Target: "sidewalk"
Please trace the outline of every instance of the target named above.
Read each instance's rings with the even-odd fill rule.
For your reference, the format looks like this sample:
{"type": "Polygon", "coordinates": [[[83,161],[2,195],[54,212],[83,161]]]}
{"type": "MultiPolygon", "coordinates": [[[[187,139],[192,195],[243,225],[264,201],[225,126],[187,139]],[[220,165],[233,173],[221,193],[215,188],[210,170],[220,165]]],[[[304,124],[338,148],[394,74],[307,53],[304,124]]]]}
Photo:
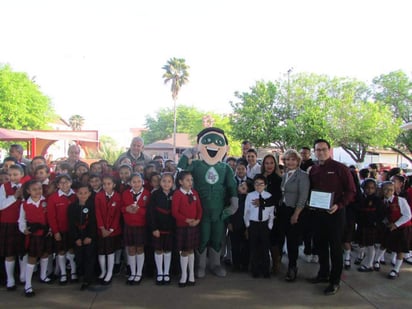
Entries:
{"type": "Polygon", "coordinates": [[[178,288],[176,277],[170,286],[155,286],[153,278],[145,278],[139,286],[126,286],[124,274],[115,277],[111,286],[105,287],[97,285],[86,291],[79,291],[80,284],[69,284],[65,286],[60,286],[56,283],[49,285],[40,284],[36,279],[32,280],[37,295],[31,299],[23,296],[23,286],[19,286],[16,292],[7,292],[4,286],[0,290],[0,308],[8,308],[123,308],[189,308],[198,309],[237,308],[340,308],[410,308],[412,301],[412,266],[403,263],[399,279],[390,280],[385,277],[391,269],[391,265],[383,265],[380,272],[361,273],[356,270],[356,265],[352,265],[351,270],[343,272],[341,288],[337,294],[332,296],[323,296],[323,290],[327,284],[310,284],[304,279],[313,276],[317,273],[318,265],[307,263],[300,258],[298,262],[299,271],[297,281],[293,283],[284,282],[283,278],[286,268],[287,258],[283,258],[281,274],[270,279],[254,279],[246,273],[235,273],[228,271],[227,278],[218,278],[210,274],[204,279],[198,279],[194,287],[178,288]]]}

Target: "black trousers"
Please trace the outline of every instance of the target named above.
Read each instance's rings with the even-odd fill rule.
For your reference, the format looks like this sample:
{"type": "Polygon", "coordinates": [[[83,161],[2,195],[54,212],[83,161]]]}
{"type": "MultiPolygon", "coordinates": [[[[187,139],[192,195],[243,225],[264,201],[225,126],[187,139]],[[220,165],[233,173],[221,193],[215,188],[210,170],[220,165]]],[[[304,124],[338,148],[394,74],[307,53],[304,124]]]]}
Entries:
{"type": "Polygon", "coordinates": [[[270,231],[268,227],[268,221],[259,222],[251,221],[248,232],[249,238],[250,250],[251,266],[253,274],[259,274],[260,271],[265,275],[269,275],[270,263],[269,249],[270,247],[270,231]]]}
{"type": "Polygon", "coordinates": [[[329,276],[329,280],[331,284],[339,284],[343,268],[343,258],[342,239],[345,221],[345,208],[337,210],[334,214],[330,214],[324,211],[317,211],[315,215],[315,246],[317,247],[319,255],[319,261],[320,267],[318,275],[324,277],[329,276]]]}
{"type": "Polygon", "coordinates": [[[301,232],[304,245],[304,254],[307,255],[317,255],[318,253],[314,243],[315,223],[316,211],[309,209],[306,208],[301,212],[299,222],[300,220],[301,232]]]}
{"type": "Polygon", "coordinates": [[[89,283],[93,283],[95,278],[95,263],[97,254],[95,240],[93,240],[91,244],[79,246],[75,245],[74,246],[75,261],[76,263],[78,274],[83,275],[84,277],[83,281],[89,283]]]}
{"type": "Polygon", "coordinates": [[[284,204],[278,208],[275,224],[277,227],[279,240],[278,241],[279,250],[282,251],[284,244],[286,239],[287,248],[288,252],[289,268],[293,268],[297,266],[298,251],[300,235],[300,227],[299,223],[292,225],[290,222],[292,216],[296,208],[288,207],[284,204]]]}
{"type": "Polygon", "coordinates": [[[245,228],[237,229],[233,231],[229,231],[229,235],[231,244],[232,256],[232,262],[234,266],[240,269],[247,270],[249,263],[249,243],[245,236],[245,228]]]}

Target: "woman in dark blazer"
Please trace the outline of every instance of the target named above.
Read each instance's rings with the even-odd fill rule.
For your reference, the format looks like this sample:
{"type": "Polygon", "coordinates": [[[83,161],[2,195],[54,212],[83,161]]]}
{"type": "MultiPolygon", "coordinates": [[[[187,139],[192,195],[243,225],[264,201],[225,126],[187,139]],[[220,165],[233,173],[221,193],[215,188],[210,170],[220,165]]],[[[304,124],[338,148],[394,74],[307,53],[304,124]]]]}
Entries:
{"type": "MultiPolygon", "coordinates": [[[[267,181],[267,185],[266,189],[272,196],[268,202],[268,205],[275,205],[276,208],[279,204],[280,199],[282,195],[281,188],[281,178],[278,164],[276,158],[271,154],[267,154],[263,159],[261,166],[261,173],[266,177],[267,181]]],[[[270,234],[271,245],[272,269],[273,273],[277,273],[279,269],[280,265],[280,258],[279,249],[276,242],[278,238],[278,233],[275,225],[270,234]]]]}
{"type": "Polygon", "coordinates": [[[291,282],[296,280],[297,272],[297,264],[299,240],[299,217],[301,212],[305,206],[308,196],[310,187],[310,183],[308,174],[299,168],[301,162],[301,158],[299,154],[296,150],[291,149],[286,151],[284,155],[286,171],[282,177],[281,187],[282,193],[282,197],[279,204],[275,224],[277,227],[279,239],[278,244],[279,248],[283,248],[286,236],[287,242],[288,258],[289,262],[288,269],[285,280],[291,282]]]}

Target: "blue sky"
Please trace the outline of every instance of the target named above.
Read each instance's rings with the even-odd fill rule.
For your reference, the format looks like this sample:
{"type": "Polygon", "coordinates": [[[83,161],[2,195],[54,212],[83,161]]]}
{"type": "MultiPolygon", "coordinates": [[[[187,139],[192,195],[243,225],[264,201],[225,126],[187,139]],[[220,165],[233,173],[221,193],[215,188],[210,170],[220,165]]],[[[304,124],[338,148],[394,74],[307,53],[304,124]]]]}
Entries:
{"type": "Polygon", "coordinates": [[[354,1],[302,0],[274,1],[268,0],[150,1],[38,0],[0,0],[0,63],[9,63],[14,70],[27,72],[40,85],[43,92],[50,97],[57,112],[67,119],[74,114],[81,114],[86,120],[86,129],[99,129],[101,134],[114,136],[121,143],[129,139],[128,127],[142,127],[146,115],[155,113],[158,109],[172,105],[169,87],[164,85],[161,68],[170,57],[183,57],[190,67],[190,81],[180,92],[178,104],[193,105],[202,110],[225,113],[231,111],[230,102],[235,91],[246,91],[258,80],[273,80],[285,75],[288,69],[293,68],[293,72],[309,72],[339,76],[351,76],[367,81],[377,75],[399,69],[410,72],[412,67],[412,44],[410,40],[412,2],[399,0],[354,1]]]}

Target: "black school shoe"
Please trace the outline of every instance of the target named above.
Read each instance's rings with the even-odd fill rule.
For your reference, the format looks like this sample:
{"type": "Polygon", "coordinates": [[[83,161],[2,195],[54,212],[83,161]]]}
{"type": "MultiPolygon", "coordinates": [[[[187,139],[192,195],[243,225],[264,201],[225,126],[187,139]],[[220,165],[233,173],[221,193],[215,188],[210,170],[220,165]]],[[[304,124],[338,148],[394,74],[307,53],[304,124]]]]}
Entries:
{"type": "Polygon", "coordinates": [[[25,296],[27,297],[31,297],[35,296],[35,293],[32,287],[28,287],[30,288],[25,289],[25,296]]]}
{"type": "Polygon", "coordinates": [[[17,286],[15,285],[11,286],[7,286],[7,291],[15,291],[17,288],[17,286]]]}
{"type": "Polygon", "coordinates": [[[293,268],[289,268],[286,275],[285,280],[288,282],[292,282],[296,280],[297,276],[297,267],[291,267],[293,268]]]}
{"type": "Polygon", "coordinates": [[[338,291],[340,287],[340,285],[338,284],[331,284],[324,290],[324,294],[327,295],[335,295],[338,291]]]}

